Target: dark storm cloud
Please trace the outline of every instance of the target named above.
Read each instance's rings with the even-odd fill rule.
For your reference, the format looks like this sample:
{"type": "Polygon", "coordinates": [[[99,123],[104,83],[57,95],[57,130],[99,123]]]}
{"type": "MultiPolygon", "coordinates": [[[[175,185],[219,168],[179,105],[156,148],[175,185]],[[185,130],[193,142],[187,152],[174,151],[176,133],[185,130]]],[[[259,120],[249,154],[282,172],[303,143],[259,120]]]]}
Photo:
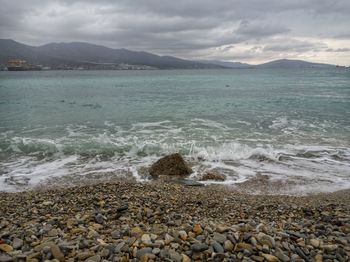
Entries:
{"type": "Polygon", "coordinates": [[[194,58],[198,56],[211,58],[222,57],[229,59],[240,56],[239,51],[243,57],[257,56],[265,59],[272,58],[276,55],[316,52],[332,53],[326,50],[346,50],[346,46],[350,33],[350,0],[272,0],[268,1],[258,0],[222,0],[218,1],[210,0],[178,0],[174,1],[160,0],[102,0],[98,1],[88,0],[60,0],[50,1],[28,0],[24,1],[16,0],[0,0],[0,38],[10,38],[32,44],[42,44],[53,41],[85,41],[119,48],[123,47],[138,50],[143,50],[165,54],[194,58]],[[262,46],[254,51],[253,46],[262,46]]]}

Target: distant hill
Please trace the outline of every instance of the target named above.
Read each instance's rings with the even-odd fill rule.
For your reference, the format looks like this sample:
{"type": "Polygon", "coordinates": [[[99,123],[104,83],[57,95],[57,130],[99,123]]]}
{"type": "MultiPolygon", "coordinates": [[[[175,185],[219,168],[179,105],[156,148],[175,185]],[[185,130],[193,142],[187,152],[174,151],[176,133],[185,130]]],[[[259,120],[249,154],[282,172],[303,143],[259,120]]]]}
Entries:
{"type": "Polygon", "coordinates": [[[141,66],[148,68],[163,69],[195,69],[250,68],[323,68],[336,67],[333,65],[307,62],[300,60],[295,60],[281,59],[258,65],[251,65],[246,63],[225,61],[213,60],[191,61],[169,56],[161,56],[146,52],[133,51],[125,49],[114,49],[98,45],[80,42],[64,43],[51,43],[40,46],[31,46],[20,43],[10,39],[0,39],[0,66],[6,64],[9,59],[16,58],[23,59],[33,64],[39,64],[53,68],[76,68],[81,67],[91,69],[113,69],[117,65],[123,64],[141,66]]]}
{"type": "Polygon", "coordinates": [[[279,59],[281,60],[277,60],[261,64],[253,66],[255,67],[254,68],[301,68],[325,68],[334,67],[334,65],[318,63],[307,62],[302,60],[297,60],[279,59]]]}
{"type": "Polygon", "coordinates": [[[214,60],[201,60],[198,62],[205,63],[219,65],[228,68],[249,68],[251,69],[256,68],[267,69],[272,68],[270,69],[282,68],[286,69],[307,68],[326,68],[335,67],[335,65],[318,63],[314,63],[301,60],[300,60],[279,59],[281,60],[276,60],[261,64],[255,65],[253,65],[245,63],[237,62],[233,62],[214,60]]]}
{"type": "Polygon", "coordinates": [[[18,58],[26,60],[31,63],[54,67],[65,65],[70,66],[87,66],[91,67],[98,66],[108,66],[108,64],[119,64],[142,65],[160,69],[189,69],[222,68],[222,66],[186,60],[170,56],[159,56],[151,53],[131,51],[126,49],[114,49],[92,44],[79,42],[67,43],[52,43],[40,46],[31,46],[19,43],[10,39],[0,39],[0,63],[5,64],[10,58],[18,58]]]}

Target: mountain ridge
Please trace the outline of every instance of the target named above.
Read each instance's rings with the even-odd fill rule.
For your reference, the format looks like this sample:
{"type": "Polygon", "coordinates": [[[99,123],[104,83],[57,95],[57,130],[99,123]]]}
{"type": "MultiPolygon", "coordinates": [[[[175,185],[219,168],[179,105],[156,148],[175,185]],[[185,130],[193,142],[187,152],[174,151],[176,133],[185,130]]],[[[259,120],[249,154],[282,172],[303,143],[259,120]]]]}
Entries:
{"type": "Polygon", "coordinates": [[[0,39],[0,64],[6,65],[8,60],[14,58],[18,58],[26,60],[31,63],[50,67],[54,69],[67,69],[81,67],[88,69],[116,69],[121,64],[140,66],[144,69],[217,69],[262,68],[266,69],[271,68],[322,68],[333,67],[336,65],[309,62],[301,60],[280,59],[271,61],[262,64],[254,65],[245,63],[215,60],[188,60],[179,58],[172,56],[162,56],[143,51],[134,51],[123,48],[119,49],[115,49],[99,45],[82,42],[70,42],[50,43],[38,46],[34,46],[23,44],[11,39],[0,39]]]}
{"type": "Polygon", "coordinates": [[[24,59],[31,63],[40,64],[56,68],[63,65],[76,67],[83,66],[96,68],[97,65],[106,67],[106,64],[114,65],[123,64],[145,66],[156,69],[201,69],[222,68],[221,66],[208,64],[204,64],[193,61],[178,58],[170,56],[161,56],[146,52],[140,51],[133,51],[126,49],[115,49],[103,46],[81,42],[61,43],[50,43],[38,46],[31,46],[20,43],[10,39],[0,39],[0,63],[6,64],[9,59],[16,58],[24,59]]]}

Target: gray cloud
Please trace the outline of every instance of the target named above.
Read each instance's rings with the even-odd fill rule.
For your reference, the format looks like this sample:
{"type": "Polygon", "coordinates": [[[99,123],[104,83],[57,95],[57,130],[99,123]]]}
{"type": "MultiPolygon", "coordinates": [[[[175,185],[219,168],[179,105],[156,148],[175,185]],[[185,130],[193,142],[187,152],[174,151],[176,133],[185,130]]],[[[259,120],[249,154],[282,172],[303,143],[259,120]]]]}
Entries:
{"type": "Polygon", "coordinates": [[[350,48],[339,48],[335,49],[331,48],[326,49],[326,52],[350,52],[350,48]]]}
{"type": "MultiPolygon", "coordinates": [[[[245,1],[241,0],[179,0],[175,1],[161,0],[102,0],[98,1],[88,0],[55,0],[51,1],[29,0],[0,0],[0,38],[10,38],[27,43],[36,45],[54,41],[85,41],[113,47],[147,51],[190,58],[200,58],[205,57],[227,59],[233,59],[270,60],[280,56],[291,57],[316,57],[327,60],[327,54],[345,52],[350,40],[350,0],[272,0],[268,1],[256,0],[245,1]]],[[[333,55],[331,59],[341,59],[333,55]]]]}

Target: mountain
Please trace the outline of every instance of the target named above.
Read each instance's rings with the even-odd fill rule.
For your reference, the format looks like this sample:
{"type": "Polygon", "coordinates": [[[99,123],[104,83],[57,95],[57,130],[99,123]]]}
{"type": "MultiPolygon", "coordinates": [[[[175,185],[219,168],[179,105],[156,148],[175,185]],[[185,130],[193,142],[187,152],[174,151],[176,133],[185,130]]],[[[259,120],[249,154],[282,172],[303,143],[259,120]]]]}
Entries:
{"type": "Polygon", "coordinates": [[[151,68],[166,69],[187,69],[222,68],[222,66],[186,60],[170,56],[161,56],[150,53],[132,51],[125,49],[114,49],[102,46],[86,43],[79,42],[67,43],[52,43],[40,46],[31,46],[19,43],[10,39],[0,39],[0,63],[6,64],[9,59],[14,58],[24,59],[33,64],[40,64],[56,68],[64,66],[74,66],[72,67],[84,66],[90,68],[105,68],[112,67],[119,64],[127,64],[132,65],[147,66],[151,68]]]}
{"type": "Polygon", "coordinates": [[[255,67],[253,68],[262,68],[266,69],[271,68],[271,69],[278,68],[325,68],[334,67],[334,65],[318,63],[314,63],[301,60],[297,60],[279,59],[281,60],[276,60],[269,62],[253,66],[255,67]]]}
{"type": "Polygon", "coordinates": [[[114,49],[98,45],[80,42],[64,43],[54,43],[38,46],[31,46],[20,43],[10,39],[0,39],[0,66],[6,64],[9,59],[16,58],[27,60],[30,64],[39,64],[56,69],[84,68],[91,69],[126,69],[130,68],[149,69],[153,68],[160,69],[210,69],[233,68],[306,68],[323,68],[336,67],[333,65],[307,62],[300,60],[293,60],[283,59],[257,65],[250,65],[245,63],[214,60],[192,61],[169,56],[161,56],[146,52],[133,51],[125,49],[114,49]]]}
{"type": "Polygon", "coordinates": [[[208,64],[212,64],[228,68],[249,68],[254,67],[251,65],[246,63],[236,62],[232,62],[216,60],[198,60],[198,62],[208,64]]]}
{"type": "Polygon", "coordinates": [[[335,67],[335,65],[318,63],[314,63],[301,60],[299,60],[279,59],[281,60],[276,60],[261,64],[255,65],[248,64],[239,62],[232,62],[216,60],[201,60],[197,62],[212,64],[222,66],[228,68],[234,68],[238,69],[241,68],[260,69],[258,68],[265,69],[270,69],[268,68],[274,69],[281,68],[285,69],[308,68],[326,68],[335,67]]]}

